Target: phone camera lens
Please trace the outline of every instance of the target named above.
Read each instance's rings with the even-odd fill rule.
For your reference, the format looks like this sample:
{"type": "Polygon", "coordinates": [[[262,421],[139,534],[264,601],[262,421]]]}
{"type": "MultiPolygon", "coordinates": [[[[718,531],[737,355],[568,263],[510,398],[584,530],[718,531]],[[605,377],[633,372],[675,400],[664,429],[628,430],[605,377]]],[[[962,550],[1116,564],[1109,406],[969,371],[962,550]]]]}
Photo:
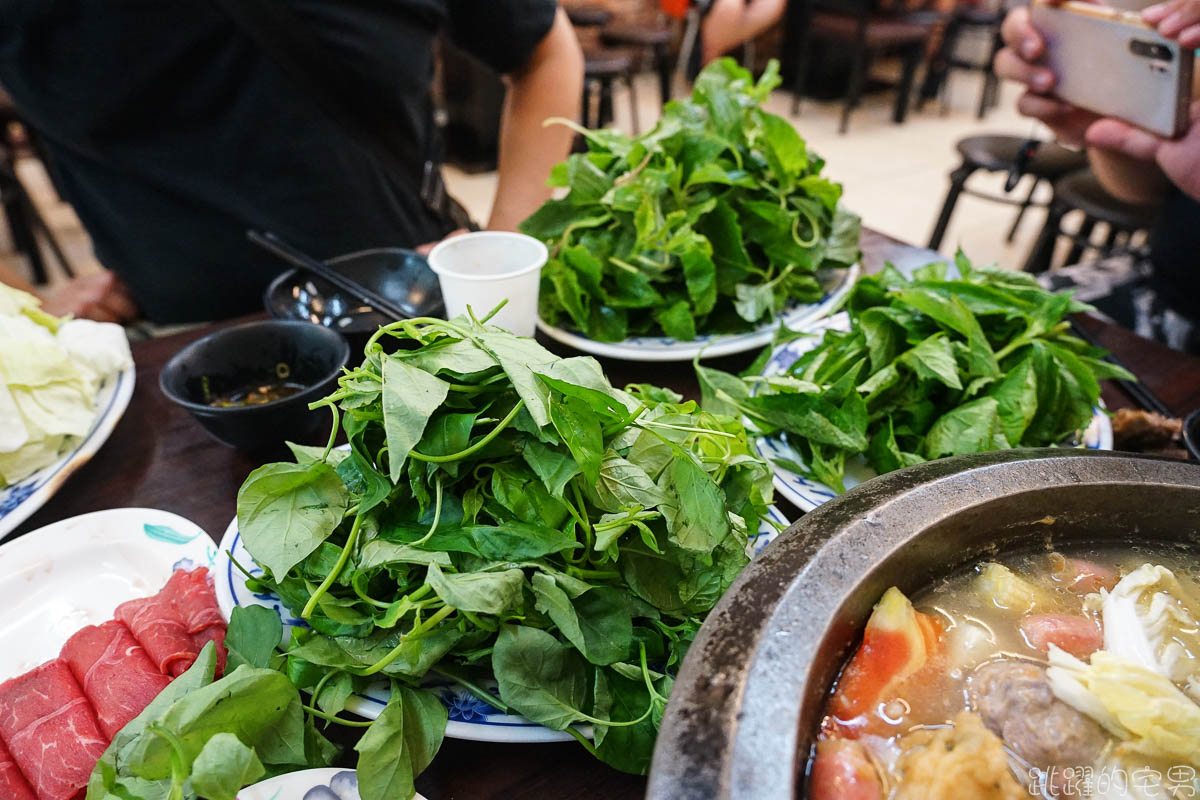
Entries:
{"type": "Polygon", "coordinates": [[[1172,60],[1172,52],[1168,46],[1159,43],[1135,39],[1130,40],[1130,50],[1133,54],[1143,58],[1162,60],[1168,61],[1172,60]]]}

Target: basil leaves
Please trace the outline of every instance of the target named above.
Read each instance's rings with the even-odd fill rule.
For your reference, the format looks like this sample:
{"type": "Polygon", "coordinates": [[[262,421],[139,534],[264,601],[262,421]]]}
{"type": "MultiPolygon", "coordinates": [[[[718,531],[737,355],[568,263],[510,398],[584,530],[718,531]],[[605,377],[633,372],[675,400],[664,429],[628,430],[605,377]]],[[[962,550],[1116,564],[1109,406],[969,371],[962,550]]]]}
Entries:
{"type": "Polygon", "coordinates": [[[542,272],[539,313],[545,321],[578,329],[594,340],[615,341],[638,335],[664,335],[687,341],[701,334],[746,331],[774,318],[791,301],[812,302],[822,295],[815,273],[821,267],[846,267],[858,259],[859,218],[840,206],[841,186],[820,175],[824,165],[787,121],[762,109],[762,103],[780,80],[775,61],[757,82],[731,59],[722,59],[708,66],[698,77],[691,99],[668,103],[658,124],[647,133],[631,139],[615,131],[581,130],[590,152],[572,155],[552,171],[549,184],[569,190],[563,198],[549,200],[520,226],[524,232],[548,242],[552,256],[542,272]]]}
{"type": "Polygon", "coordinates": [[[804,464],[787,464],[842,492],[846,459],[862,455],[879,474],[944,456],[1016,447],[1036,447],[1063,444],[1088,426],[1100,393],[1099,378],[1135,379],[1126,371],[1103,360],[1104,353],[1069,333],[1068,314],[1089,309],[1066,295],[1047,292],[1028,274],[1004,270],[974,268],[960,251],[956,260],[960,277],[948,280],[945,263],[918,269],[911,280],[889,266],[881,274],[860,279],[847,300],[851,331],[827,330],[820,344],[800,357],[782,377],[764,379],[756,375],[745,380],[696,364],[707,409],[746,415],[763,434],[785,433],[804,464]]]}
{"type": "MultiPolygon", "coordinates": [[[[747,562],[747,535],[756,531],[771,499],[770,468],[754,454],[738,419],[707,412],[665,390],[636,386],[616,390],[592,358],[559,358],[535,343],[469,318],[407,320],[384,327],[367,346],[363,363],[340,378],[338,390],[322,401],[349,442],[349,454],[295,447],[297,464],[269,464],[252,473],[238,494],[238,520],[247,548],[266,573],[251,588],[274,592],[310,627],[294,629],[288,647],[270,660],[313,698],[308,714],[336,722],[350,695],[382,680],[391,684],[391,703],[358,742],[359,787],[364,800],[387,800],[412,795],[414,779],[438,750],[447,720],[443,705],[420,685],[431,676],[452,680],[490,704],[559,730],[586,723],[596,732],[588,749],[620,769],[645,772],[674,670],[709,610],[747,562]],[[403,349],[387,355],[377,341],[386,336],[399,339],[403,349]]],[[[250,619],[242,630],[230,630],[231,659],[259,663],[271,634],[250,619]]],[[[253,772],[253,760],[238,756],[240,768],[253,772]]]]}

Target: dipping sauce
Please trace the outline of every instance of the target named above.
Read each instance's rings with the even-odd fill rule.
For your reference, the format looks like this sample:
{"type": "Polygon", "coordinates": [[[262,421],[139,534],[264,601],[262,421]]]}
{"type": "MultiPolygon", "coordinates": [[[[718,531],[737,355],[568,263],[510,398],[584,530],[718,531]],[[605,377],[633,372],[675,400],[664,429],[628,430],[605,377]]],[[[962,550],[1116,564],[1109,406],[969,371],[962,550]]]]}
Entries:
{"type": "Polygon", "coordinates": [[[286,381],[277,381],[247,387],[217,396],[209,400],[207,404],[211,407],[222,408],[262,405],[294,395],[305,388],[302,384],[286,381]]]}

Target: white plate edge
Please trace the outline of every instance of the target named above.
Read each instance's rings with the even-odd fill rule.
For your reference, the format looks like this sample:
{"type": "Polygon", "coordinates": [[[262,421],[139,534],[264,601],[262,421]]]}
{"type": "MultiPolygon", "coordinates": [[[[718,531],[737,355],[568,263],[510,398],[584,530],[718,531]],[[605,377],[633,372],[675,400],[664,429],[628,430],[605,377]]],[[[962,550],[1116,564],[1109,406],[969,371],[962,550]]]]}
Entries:
{"type": "Polygon", "coordinates": [[[849,293],[862,271],[861,263],[856,263],[845,269],[843,281],[822,300],[803,306],[789,314],[785,312],[763,327],[746,333],[718,335],[703,342],[686,342],[652,349],[640,348],[620,342],[600,342],[549,324],[538,318],[537,327],[547,336],[560,343],[589,354],[620,360],[640,362],[675,362],[692,360],[698,355],[705,359],[715,358],[745,352],[769,344],[780,324],[794,328],[822,318],[849,293]]]}
{"type": "Polygon", "coordinates": [[[117,373],[120,384],[114,394],[108,409],[98,417],[93,428],[76,448],[56,462],[35,472],[22,481],[38,480],[41,473],[51,469],[50,474],[42,485],[22,501],[11,511],[0,519],[0,542],[47,502],[76,471],[90,460],[106,442],[124,414],[131,400],[136,381],[136,365],[131,365],[117,373]]]}

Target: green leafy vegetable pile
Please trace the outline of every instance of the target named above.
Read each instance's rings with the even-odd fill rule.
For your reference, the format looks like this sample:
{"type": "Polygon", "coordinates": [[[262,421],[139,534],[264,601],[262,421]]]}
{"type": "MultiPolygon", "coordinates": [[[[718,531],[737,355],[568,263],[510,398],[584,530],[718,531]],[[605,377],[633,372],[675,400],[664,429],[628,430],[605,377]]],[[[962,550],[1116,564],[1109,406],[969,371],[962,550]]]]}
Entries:
{"type": "Polygon", "coordinates": [[[542,273],[539,315],[549,323],[576,328],[592,339],[615,342],[636,335],[662,335],[690,341],[699,334],[745,331],[771,320],[791,302],[819,300],[822,290],[815,274],[820,267],[845,267],[858,260],[859,219],[840,206],[841,186],[820,175],[824,162],[811,153],[790,123],[760,107],[779,80],[777,63],[772,62],[758,82],[729,58],[710,64],[697,79],[691,100],[669,102],[653,130],[632,139],[618,132],[578,130],[588,141],[589,153],[573,155],[553,170],[549,184],[570,189],[565,197],[548,201],[522,224],[521,229],[551,246],[551,257],[542,273]]]}
{"type": "Polygon", "coordinates": [[[323,401],[350,442],[348,450],[293,447],[298,462],[268,464],[251,474],[238,494],[238,523],[247,548],[267,573],[251,585],[275,593],[311,627],[293,630],[284,668],[296,685],[312,692],[320,714],[336,719],[350,695],[383,678],[393,685],[392,702],[358,745],[402,753],[385,783],[359,777],[363,800],[393,800],[411,795],[412,781],[439,747],[446,716],[437,698],[419,687],[428,676],[454,681],[494,706],[561,731],[578,722],[594,725],[594,739],[584,744],[609,765],[644,773],[675,669],[705,616],[747,562],[747,533],[756,531],[772,495],[769,468],[752,451],[739,420],[704,412],[668,391],[641,386],[613,389],[593,358],[558,358],[533,342],[478,321],[408,320],[384,327],[367,346],[364,363],[341,377],[339,389],[323,401]],[[386,356],[377,341],[384,334],[417,346],[386,356]]]}
{"type": "Polygon", "coordinates": [[[1101,359],[1106,354],[1069,333],[1067,314],[1090,309],[1067,295],[1047,292],[1028,274],[1006,270],[976,269],[960,252],[956,261],[960,278],[947,280],[945,263],[918,269],[911,281],[889,266],[881,275],[861,278],[848,298],[850,332],[827,330],[821,343],[798,359],[784,376],[739,378],[696,364],[707,410],[747,416],[764,435],[784,432],[805,463],[782,465],[843,492],[845,459],[861,454],[879,474],[945,456],[1022,446],[1033,447],[1062,444],[1088,426],[1100,393],[1099,378],[1134,379],[1124,370],[1101,359]]]}
{"type": "Polygon", "coordinates": [[[269,667],[270,657],[281,638],[281,624],[277,615],[265,608],[236,609],[229,630],[230,649],[226,676],[214,682],[215,646],[207,644],[189,670],[169,684],[137,717],[120,730],[95,767],[88,784],[86,799],[93,800],[235,800],[239,789],[267,777],[310,767],[330,766],[338,754],[338,747],[327,740],[305,714],[298,690],[286,676],[269,667]],[[265,645],[257,648],[256,663],[248,662],[236,648],[249,637],[265,645]]]}

